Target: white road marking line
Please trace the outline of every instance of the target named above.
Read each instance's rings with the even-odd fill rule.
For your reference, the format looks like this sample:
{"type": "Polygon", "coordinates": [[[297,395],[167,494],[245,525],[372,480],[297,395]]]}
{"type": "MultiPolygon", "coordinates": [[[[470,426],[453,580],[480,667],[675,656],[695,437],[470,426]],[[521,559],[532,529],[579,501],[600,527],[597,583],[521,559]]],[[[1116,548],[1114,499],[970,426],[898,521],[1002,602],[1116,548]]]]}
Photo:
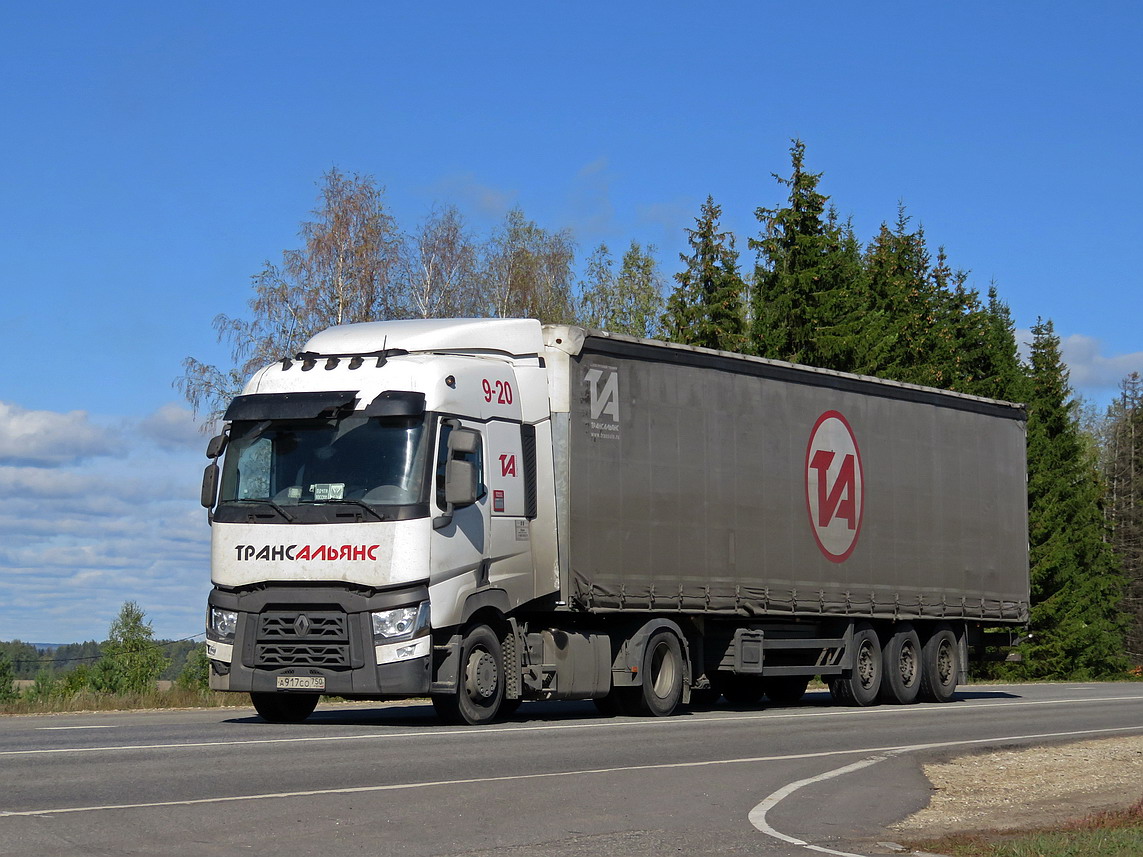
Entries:
{"type": "Polygon", "coordinates": [[[1117,732],[1142,732],[1142,727],[1118,727],[1105,729],[1015,736],[1004,736],[940,743],[829,751],[810,753],[687,762],[652,764],[513,775],[365,786],[226,796],[129,804],[68,807],[18,811],[0,811],[0,817],[33,817],[116,810],[163,808],[246,801],[385,792],[460,785],[465,786],[617,773],[685,769],[865,754],[893,754],[924,749],[998,742],[1086,736],[1117,732]]]}
{"type": "Polygon", "coordinates": [[[109,729],[120,728],[119,725],[83,725],[79,726],[40,727],[36,727],[36,731],[55,731],[78,730],[105,729],[109,729]]]}
{"type": "Polygon", "coordinates": [[[748,819],[755,828],[772,838],[810,850],[842,857],[869,857],[867,856],[816,845],[778,831],[769,824],[766,817],[769,811],[791,794],[804,787],[851,773],[898,755],[925,750],[1009,741],[1023,741],[1056,738],[1093,736],[1113,732],[1126,732],[1143,731],[1137,727],[1117,728],[1015,736],[928,743],[889,748],[879,748],[878,754],[816,776],[793,782],[774,792],[754,807],[748,815],[748,819]]]}
{"type": "Polygon", "coordinates": [[[942,716],[978,711],[981,707],[1000,708],[1023,706],[1098,704],[1114,702],[1143,702],[1143,694],[1133,696],[1080,698],[1064,700],[1022,700],[995,702],[921,705],[905,708],[894,706],[868,708],[788,711],[753,714],[730,712],[719,716],[608,720],[583,723],[554,723],[524,726],[495,726],[491,728],[451,728],[434,727],[418,731],[332,736],[317,736],[216,741],[84,747],[38,748],[0,751],[0,757],[80,753],[189,749],[298,743],[393,740],[423,737],[461,737],[486,741],[499,735],[525,732],[629,728],[668,728],[699,724],[718,724],[735,725],[748,722],[799,718],[892,716],[897,718],[913,715],[938,713],[942,716]]]}
{"type": "Polygon", "coordinates": [[[864,857],[851,853],[814,845],[795,837],[784,834],[769,825],[766,818],[767,813],[786,797],[803,787],[844,775],[868,767],[889,757],[888,755],[877,755],[819,775],[794,782],[776,791],[752,809],[748,816],[750,823],[761,832],[771,837],[794,845],[843,857],[864,857]]]}

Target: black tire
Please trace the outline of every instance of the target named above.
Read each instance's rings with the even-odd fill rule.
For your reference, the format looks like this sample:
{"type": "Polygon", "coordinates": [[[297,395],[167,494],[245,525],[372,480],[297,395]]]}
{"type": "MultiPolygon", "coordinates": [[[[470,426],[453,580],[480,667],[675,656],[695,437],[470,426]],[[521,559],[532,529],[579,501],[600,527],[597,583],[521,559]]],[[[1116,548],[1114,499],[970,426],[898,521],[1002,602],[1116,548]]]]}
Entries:
{"type": "MultiPolygon", "coordinates": [[[[660,630],[651,635],[645,648],[641,670],[642,684],[638,694],[638,713],[647,716],[663,717],[671,715],[679,704],[682,697],[684,670],[681,645],[678,637],[669,630],[660,630]]],[[[621,692],[618,696],[621,708],[627,708],[632,700],[621,692]]]]}
{"type": "Polygon", "coordinates": [[[765,683],[761,675],[743,674],[731,674],[724,677],[720,682],[722,694],[731,705],[745,706],[758,705],[765,693],[765,683]]]}
{"type": "Polygon", "coordinates": [[[766,697],[774,704],[780,706],[795,705],[801,700],[805,693],[809,682],[809,676],[774,676],[763,679],[763,685],[766,697]]]}
{"type": "Polygon", "coordinates": [[[496,634],[486,625],[478,625],[467,632],[462,642],[457,689],[452,693],[432,695],[432,702],[439,717],[445,722],[481,725],[493,721],[499,713],[504,697],[505,679],[501,643],[496,634]]]}
{"type": "Polygon", "coordinates": [[[951,701],[955,694],[960,672],[960,654],[958,642],[954,633],[946,626],[938,628],[925,642],[922,648],[921,660],[922,668],[919,695],[922,701],[942,703],[951,701]]]}
{"type": "Polygon", "coordinates": [[[899,704],[912,704],[917,701],[922,674],[921,647],[919,637],[910,622],[896,624],[892,633],[885,642],[882,648],[883,675],[880,693],[882,701],[899,704]]]}
{"type": "Polygon", "coordinates": [[[282,693],[270,692],[252,692],[250,696],[257,713],[266,721],[276,723],[302,723],[313,713],[319,699],[319,694],[282,693]]]}
{"type": "Polygon", "coordinates": [[[828,684],[833,700],[842,705],[863,707],[873,705],[877,703],[882,679],[882,654],[879,639],[874,629],[867,623],[860,623],[854,629],[852,642],[853,654],[853,666],[848,675],[830,679],[828,684]]]}

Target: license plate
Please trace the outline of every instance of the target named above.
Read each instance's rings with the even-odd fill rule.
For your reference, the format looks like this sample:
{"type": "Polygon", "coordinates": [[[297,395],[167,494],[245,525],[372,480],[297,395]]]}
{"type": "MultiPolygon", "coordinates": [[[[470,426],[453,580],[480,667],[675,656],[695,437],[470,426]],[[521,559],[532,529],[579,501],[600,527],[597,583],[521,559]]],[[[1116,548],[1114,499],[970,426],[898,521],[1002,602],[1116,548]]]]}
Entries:
{"type": "Polygon", "coordinates": [[[276,689],[301,690],[325,690],[325,676],[278,676],[276,679],[276,689]]]}

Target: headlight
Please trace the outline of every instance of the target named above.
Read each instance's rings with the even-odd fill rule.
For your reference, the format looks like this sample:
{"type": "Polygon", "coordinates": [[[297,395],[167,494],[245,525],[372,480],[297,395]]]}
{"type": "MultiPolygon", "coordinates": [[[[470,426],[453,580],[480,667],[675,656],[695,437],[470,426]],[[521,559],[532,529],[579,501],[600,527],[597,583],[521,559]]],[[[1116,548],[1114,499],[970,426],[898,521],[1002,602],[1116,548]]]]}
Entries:
{"type": "Polygon", "coordinates": [[[382,638],[392,641],[411,638],[425,632],[429,626],[429,602],[425,601],[419,605],[372,613],[372,625],[374,637],[382,638]]]}
{"type": "Polygon", "coordinates": [[[219,637],[231,641],[235,636],[238,619],[238,612],[220,609],[212,606],[210,612],[208,630],[219,637]]]}

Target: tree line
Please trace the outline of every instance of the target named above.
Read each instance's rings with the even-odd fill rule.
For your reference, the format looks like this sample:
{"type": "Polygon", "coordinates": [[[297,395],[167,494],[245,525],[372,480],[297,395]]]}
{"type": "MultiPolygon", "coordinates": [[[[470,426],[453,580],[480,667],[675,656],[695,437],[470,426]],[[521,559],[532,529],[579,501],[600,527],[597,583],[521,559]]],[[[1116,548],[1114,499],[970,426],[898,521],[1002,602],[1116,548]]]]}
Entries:
{"type": "Polygon", "coordinates": [[[156,640],[144,612],[135,601],[127,601],[110,625],[108,639],[100,644],[93,641],[59,646],[43,653],[33,645],[19,640],[0,642],[0,705],[22,698],[32,701],[71,697],[84,692],[117,696],[140,695],[154,690],[159,680],[170,680],[189,690],[206,690],[208,665],[203,644],[188,640],[172,641],[156,640]],[[22,691],[16,690],[17,680],[32,680],[32,685],[22,691]]]}
{"type": "Polygon", "coordinates": [[[297,353],[312,334],[334,324],[397,318],[470,316],[535,318],[863,374],[1028,404],[1029,531],[1032,609],[1024,663],[1008,668],[1014,677],[1082,679],[1123,674],[1130,664],[1143,665],[1143,531],[1136,504],[1143,467],[1143,383],[1134,375],[1108,413],[1085,427],[1051,319],[1036,321],[1027,359],[1020,356],[1013,320],[995,282],[982,295],[938,243],[936,248],[903,206],[864,243],[822,189],[822,175],[807,168],[805,144],[795,139],[790,147],[790,173],[774,176],[785,197],[778,205],[756,207],[757,233],[746,241],[753,258],[742,263],[735,236],[721,226],[722,210],[711,196],[701,206],[669,287],[653,247],[632,241],[618,261],[605,243],[591,250],[577,275],[575,239],[569,229],[546,230],[514,207],[488,236],[476,236],[456,207],[435,208],[410,232],[402,232],[374,178],[332,170],[321,178],[318,206],[300,228],[300,244],[254,275],[246,315],[215,318],[216,335],[231,348],[231,365],[218,368],[188,357],[178,384],[197,414],[214,421],[253,370],[297,353]]]}

